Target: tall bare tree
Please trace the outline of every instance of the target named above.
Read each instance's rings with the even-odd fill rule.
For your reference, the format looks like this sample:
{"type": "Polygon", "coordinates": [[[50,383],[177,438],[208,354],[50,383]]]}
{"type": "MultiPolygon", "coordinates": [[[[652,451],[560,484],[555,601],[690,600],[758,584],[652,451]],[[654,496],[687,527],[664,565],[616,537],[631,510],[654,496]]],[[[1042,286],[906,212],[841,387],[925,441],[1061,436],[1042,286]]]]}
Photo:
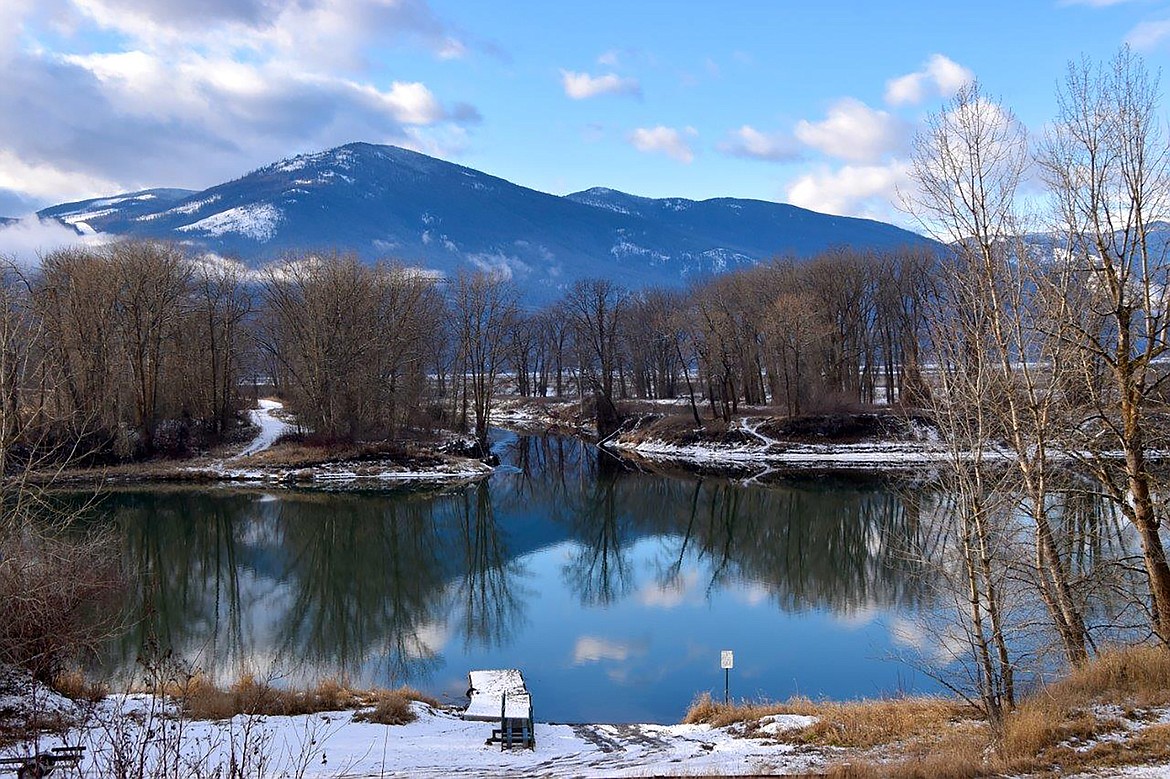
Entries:
{"type": "Polygon", "coordinates": [[[1076,428],[1071,450],[1089,453],[1086,462],[1140,536],[1151,599],[1151,625],[1162,641],[1170,644],[1170,571],[1162,538],[1156,487],[1149,460],[1155,409],[1167,373],[1156,364],[1167,352],[1167,324],[1170,271],[1165,245],[1151,236],[1170,204],[1168,152],[1159,114],[1159,83],[1139,57],[1124,48],[1104,67],[1085,60],[1071,64],[1059,96],[1059,114],[1046,137],[1040,157],[1064,238],[1057,252],[1063,255],[1061,336],[1080,372],[1080,401],[1086,405],[1085,423],[1076,428]],[[1117,468],[1115,452],[1121,452],[1121,466],[1117,468]]]}
{"type": "Polygon", "coordinates": [[[457,364],[464,380],[464,390],[470,397],[474,415],[474,434],[482,449],[486,451],[488,428],[498,378],[507,358],[508,341],[518,317],[517,290],[510,280],[498,274],[477,273],[458,275],[453,283],[452,304],[456,322],[459,357],[457,364]]]}
{"type": "MultiPolygon", "coordinates": [[[[1015,211],[1019,182],[1030,161],[1025,130],[1005,108],[983,95],[976,83],[962,89],[941,113],[934,115],[916,145],[911,174],[920,194],[910,203],[921,219],[952,247],[953,256],[945,264],[943,305],[934,314],[940,334],[934,340],[937,355],[959,343],[973,353],[941,364],[947,392],[933,404],[941,420],[955,415],[954,406],[969,406],[968,414],[987,414],[994,423],[993,433],[1008,440],[1027,496],[1027,509],[1034,526],[1039,588],[1070,663],[1086,659],[1086,635],[1082,613],[1070,586],[1068,569],[1050,521],[1054,439],[1064,415],[1061,373],[1063,366],[1046,335],[1049,299],[1044,272],[1025,240],[1015,211]]],[[[996,444],[995,438],[982,437],[980,445],[996,444]]]]}
{"type": "Polygon", "coordinates": [[[581,359],[580,371],[582,384],[589,387],[595,397],[598,434],[605,437],[617,429],[620,416],[616,405],[617,397],[616,390],[620,356],[619,335],[627,307],[628,292],[608,279],[587,279],[576,282],[561,302],[574,325],[575,337],[581,359]]]}

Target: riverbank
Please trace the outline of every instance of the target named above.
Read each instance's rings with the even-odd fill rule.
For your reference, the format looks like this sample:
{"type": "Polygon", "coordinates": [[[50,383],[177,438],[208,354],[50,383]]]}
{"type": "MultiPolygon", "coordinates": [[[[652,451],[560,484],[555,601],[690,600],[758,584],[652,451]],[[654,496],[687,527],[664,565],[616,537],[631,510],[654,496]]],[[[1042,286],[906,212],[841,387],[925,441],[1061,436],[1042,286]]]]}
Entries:
{"type": "Polygon", "coordinates": [[[633,458],[686,465],[705,470],[725,468],[736,471],[750,470],[758,478],[774,470],[905,470],[936,466],[947,458],[947,452],[940,444],[936,432],[922,416],[884,411],[878,412],[807,415],[798,417],[738,416],[727,423],[708,420],[697,427],[691,417],[658,412],[630,416],[619,431],[604,443],[607,447],[633,458]]]}
{"type": "Polygon", "coordinates": [[[255,434],[244,444],[225,445],[205,454],[185,460],[161,459],[90,468],[74,467],[31,474],[31,480],[60,486],[147,483],[227,484],[334,488],[372,488],[401,485],[450,485],[487,478],[494,469],[482,460],[462,455],[472,445],[464,438],[450,433],[419,440],[318,444],[295,440],[296,424],[277,399],[263,399],[248,413],[255,434]]]}
{"type": "Polygon", "coordinates": [[[721,704],[700,696],[681,725],[536,723],[536,749],[504,751],[486,743],[493,723],[463,721],[455,708],[441,706],[412,691],[373,691],[359,695],[330,682],[309,692],[282,694],[304,710],[285,715],[281,708],[256,708],[265,687],[250,682],[219,692],[200,682],[158,696],[143,693],[70,698],[31,682],[18,694],[0,689],[0,717],[11,719],[14,709],[40,713],[52,726],[3,746],[0,756],[28,755],[65,743],[86,746],[81,775],[111,775],[112,767],[131,762],[151,776],[211,776],[233,764],[245,775],[257,777],[486,776],[596,777],[603,776],[815,776],[876,778],[1013,776],[1170,777],[1170,657],[1162,648],[1138,647],[1108,653],[1028,696],[1009,714],[998,737],[973,707],[955,699],[900,698],[838,703],[795,699],[782,703],[721,704]],[[198,707],[183,696],[198,695],[198,707]]]}
{"type": "MultiPolygon", "coordinates": [[[[617,432],[600,443],[612,453],[635,462],[676,466],[688,470],[739,477],[765,478],[773,471],[841,470],[888,471],[920,470],[937,466],[949,457],[930,421],[921,414],[882,408],[868,411],[782,416],[773,407],[745,408],[729,422],[705,416],[697,425],[685,399],[654,401],[625,401],[620,408],[626,418],[617,432]]],[[[493,415],[493,423],[528,431],[545,431],[596,440],[594,421],[581,402],[535,398],[502,399],[493,415]]]]}

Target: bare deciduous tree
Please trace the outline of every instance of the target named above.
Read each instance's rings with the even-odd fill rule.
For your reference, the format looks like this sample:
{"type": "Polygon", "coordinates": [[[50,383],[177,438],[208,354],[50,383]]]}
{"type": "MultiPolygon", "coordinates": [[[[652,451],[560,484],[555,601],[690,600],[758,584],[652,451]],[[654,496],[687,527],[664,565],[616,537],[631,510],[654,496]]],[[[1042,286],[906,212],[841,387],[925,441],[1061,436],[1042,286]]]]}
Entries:
{"type": "Polygon", "coordinates": [[[1153,408],[1166,374],[1156,363],[1167,351],[1168,280],[1170,271],[1165,245],[1152,240],[1152,232],[1170,204],[1170,161],[1158,113],[1159,85],[1138,57],[1125,48],[1104,68],[1085,61],[1071,64],[1059,98],[1059,113],[1046,138],[1040,158],[1055,204],[1057,221],[1064,234],[1062,279],[1061,339],[1080,372],[1080,401],[1086,405],[1085,422],[1075,428],[1070,450],[1089,453],[1084,460],[1140,536],[1151,599],[1151,625],[1162,641],[1170,644],[1170,569],[1160,531],[1161,523],[1149,453],[1153,408]]]}

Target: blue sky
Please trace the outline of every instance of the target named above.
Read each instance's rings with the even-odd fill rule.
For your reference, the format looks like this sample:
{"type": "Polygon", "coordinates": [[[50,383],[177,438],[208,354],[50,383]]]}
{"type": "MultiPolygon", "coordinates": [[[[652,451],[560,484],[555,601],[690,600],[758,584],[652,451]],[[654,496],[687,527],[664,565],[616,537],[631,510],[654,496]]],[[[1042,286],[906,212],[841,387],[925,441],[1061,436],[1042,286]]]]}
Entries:
{"type": "Polygon", "coordinates": [[[1159,70],[1170,55],[1170,3],[1145,0],[947,3],[610,1],[324,0],[3,0],[0,9],[0,214],[15,215],[51,203],[150,186],[203,188],[283,157],[358,140],[401,144],[552,193],[604,186],[650,196],[738,196],[790,202],[819,210],[905,222],[893,206],[914,132],[965,80],[976,78],[1036,132],[1053,113],[1055,88],[1068,61],[1083,55],[1104,60],[1127,42],[1159,70]]]}

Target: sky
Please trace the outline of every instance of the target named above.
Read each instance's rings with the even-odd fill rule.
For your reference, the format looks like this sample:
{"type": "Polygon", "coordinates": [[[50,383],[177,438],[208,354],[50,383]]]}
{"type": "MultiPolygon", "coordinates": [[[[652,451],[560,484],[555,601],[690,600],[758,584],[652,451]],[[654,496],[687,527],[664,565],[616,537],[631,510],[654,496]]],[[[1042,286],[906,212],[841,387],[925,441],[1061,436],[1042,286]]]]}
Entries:
{"type": "Polygon", "coordinates": [[[0,0],[0,215],[19,216],[50,204],[158,186],[203,189],[285,157],[357,141],[398,144],[558,195],[599,185],[651,197],[740,197],[787,202],[821,211],[907,223],[897,207],[899,186],[905,186],[908,150],[924,120],[971,78],[1013,110],[1026,127],[1039,133],[1055,111],[1055,92],[1070,59],[1104,60],[1128,44],[1158,71],[1170,60],[1170,2],[1143,0],[986,0],[971,3],[756,0],[715,2],[684,0],[492,0],[0,0]]]}

